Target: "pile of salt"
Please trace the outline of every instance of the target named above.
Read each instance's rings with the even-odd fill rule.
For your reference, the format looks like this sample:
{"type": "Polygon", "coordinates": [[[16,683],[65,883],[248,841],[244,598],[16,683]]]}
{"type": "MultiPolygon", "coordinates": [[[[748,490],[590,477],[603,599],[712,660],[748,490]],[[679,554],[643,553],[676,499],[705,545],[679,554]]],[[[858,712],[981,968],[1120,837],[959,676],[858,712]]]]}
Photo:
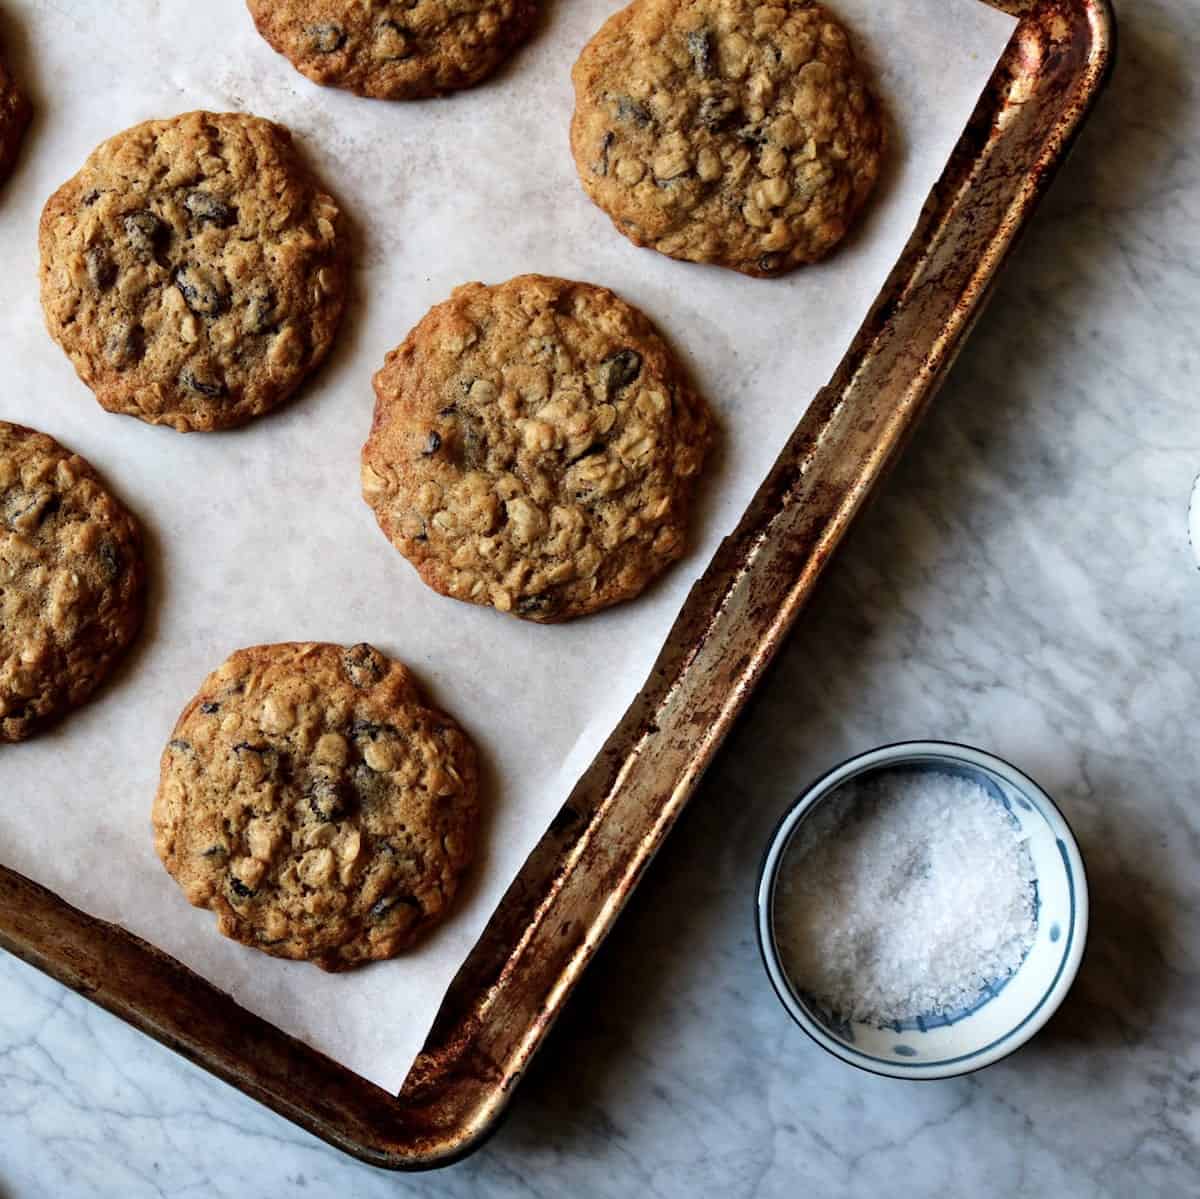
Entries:
{"type": "Polygon", "coordinates": [[[883,1025],[968,1009],[992,985],[1013,973],[1032,945],[1036,928],[1034,867],[1019,826],[999,801],[975,781],[947,773],[897,768],[843,786],[805,817],[788,847],[776,892],[774,922],[782,963],[794,984],[833,1017],[883,1025]]]}

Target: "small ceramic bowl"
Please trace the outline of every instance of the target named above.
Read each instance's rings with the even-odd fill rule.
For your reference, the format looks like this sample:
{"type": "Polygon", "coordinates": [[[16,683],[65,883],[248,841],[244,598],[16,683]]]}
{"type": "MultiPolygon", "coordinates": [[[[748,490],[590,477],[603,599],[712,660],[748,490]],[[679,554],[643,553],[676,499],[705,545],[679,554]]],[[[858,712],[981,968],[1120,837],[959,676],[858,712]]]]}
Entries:
{"type": "Polygon", "coordinates": [[[904,1079],[949,1078],[988,1066],[1026,1043],[1048,1021],[1072,985],[1083,955],[1088,923],[1088,896],[1083,863],[1074,837],[1057,806],[1037,784],[1002,760],[971,747],[922,740],[881,747],[842,764],[810,787],[783,816],[766,849],[757,891],[757,919],[759,943],[766,969],[778,996],[795,1021],[815,1041],[840,1059],[872,1072],[904,1079]],[[775,886],[791,840],[809,812],[849,780],[900,767],[963,775],[982,785],[1020,826],[1029,847],[1036,875],[1034,900],[1037,923],[1035,941],[1015,973],[993,986],[967,1010],[913,1018],[883,1027],[836,1020],[821,1011],[802,988],[802,980],[790,980],[782,965],[774,931],[775,886]]]}

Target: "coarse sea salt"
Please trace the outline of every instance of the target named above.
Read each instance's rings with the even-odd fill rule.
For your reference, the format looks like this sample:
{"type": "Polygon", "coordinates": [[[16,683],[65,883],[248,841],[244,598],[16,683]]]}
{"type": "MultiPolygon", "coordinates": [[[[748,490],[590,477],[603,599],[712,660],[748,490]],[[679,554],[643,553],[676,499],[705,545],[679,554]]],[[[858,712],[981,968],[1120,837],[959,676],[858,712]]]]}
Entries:
{"type": "Polygon", "coordinates": [[[927,1016],[950,1015],[975,1005],[987,989],[1015,972],[1033,943],[1036,930],[1035,870],[1020,827],[1003,805],[978,782],[946,772],[898,767],[843,785],[802,819],[782,861],[774,902],[774,927],[782,964],[795,986],[831,1017],[883,1026],[927,1016]]]}

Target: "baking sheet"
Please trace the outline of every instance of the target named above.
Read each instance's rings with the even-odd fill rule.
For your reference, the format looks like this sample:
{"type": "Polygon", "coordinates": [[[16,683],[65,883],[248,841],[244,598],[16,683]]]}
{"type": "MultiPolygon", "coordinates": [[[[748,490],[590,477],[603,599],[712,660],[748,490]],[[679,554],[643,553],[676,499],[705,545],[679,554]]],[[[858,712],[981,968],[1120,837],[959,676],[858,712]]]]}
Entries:
{"type": "Polygon", "coordinates": [[[452,100],[413,105],[376,104],[310,85],[256,37],[241,1],[0,0],[0,24],[39,110],[18,174],[0,195],[0,269],[7,284],[0,312],[0,417],[38,426],[90,458],[144,521],[153,560],[151,614],[144,636],[113,685],[49,735],[0,751],[0,859],[95,915],[122,923],[230,991],[240,1002],[381,1085],[397,1089],[452,977],[520,864],[642,682],[692,581],[740,514],[812,395],[829,377],[905,240],[1015,22],[975,0],[837,0],[877,76],[893,122],[890,169],[863,228],[831,261],[778,281],[757,281],[670,261],[627,244],[581,193],[567,146],[571,64],[581,45],[618,4],[608,0],[552,0],[543,31],[496,83],[452,100]],[[384,540],[358,493],[357,456],[371,416],[370,374],[425,310],[465,279],[500,280],[531,269],[607,284],[647,310],[688,362],[724,428],[695,527],[695,551],[643,599],[573,625],[542,628],[434,596],[384,540]],[[490,782],[483,858],[454,917],[419,948],[395,961],[340,977],[269,958],[216,937],[210,914],[189,908],[153,855],[148,816],[161,748],[180,709],[206,673],[238,645],[286,639],[368,640],[411,664],[434,699],[454,712],[480,743],[490,782]],[[103,413],[44,331],[36,294],[36,223],[43,201],[101,139],[134,122],[196,108],[245,109],[286,123],[349,217],[357,255],[355,295],[332,360],[292,406],[235,433],[187,437],[103,413]]]}

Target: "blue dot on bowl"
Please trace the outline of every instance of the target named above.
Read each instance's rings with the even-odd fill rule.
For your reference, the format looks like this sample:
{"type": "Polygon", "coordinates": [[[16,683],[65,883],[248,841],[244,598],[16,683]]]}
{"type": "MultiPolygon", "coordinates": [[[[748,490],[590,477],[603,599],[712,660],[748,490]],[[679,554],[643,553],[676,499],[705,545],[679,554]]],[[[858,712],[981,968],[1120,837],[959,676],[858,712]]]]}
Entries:
{"type": "Polygon", "coordinates": [[[1061,928],[1058,922],[1053,922],[1049,930],[1049,937],[1051,942],[1057,942],[1061,936],[1061,928]]]}
{"type": "Polygon", "coordinates": [[[902,1044],[893,1045],[893,1052],[897,1055],[904,1057],[913,1057],[917,1056],[917,1050],[910,1046],[902,1044]]]}

